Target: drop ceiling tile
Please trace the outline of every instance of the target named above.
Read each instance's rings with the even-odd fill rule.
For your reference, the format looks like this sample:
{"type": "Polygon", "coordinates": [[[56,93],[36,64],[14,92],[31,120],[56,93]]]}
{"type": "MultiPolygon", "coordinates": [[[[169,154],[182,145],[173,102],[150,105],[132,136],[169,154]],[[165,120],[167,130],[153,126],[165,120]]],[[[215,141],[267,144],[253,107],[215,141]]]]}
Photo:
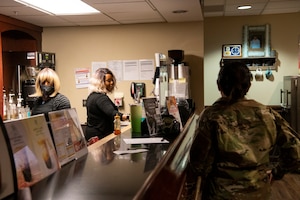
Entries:
{"type": "Polygon", "coordinates": [[[63,16],[57,17],[63,19],[67,21],[74,22],[83,22],[88,21],[86,22],[101,21],[112,21],[112,19],[103,14],[97,14],[93,15],[84,15],[68,16],[63,16]]]}
{"type": "Polygon", "coordinates": [[[156,7],[159,12],[168,22],[183,21],[199,21],[203,20],[203,16],[201,8],[199,1],[189,0],[184,0],[186,1],[180,0],[167,0],[163,1],[159,0],[151,0],[152,4],[156,7]],[[185,10],[188,12],[184,13],[173,13],[173,11],[177,11],[180,10],[185,10]],[[172,2],[174,3],[169,3],[172,2]]]}
{"type": "Polygon", "coordinates": [[[265,5],[264,3],[255,3],[257,4],[253,4],[251,9],[243,10],[241,10],[237,9],[239,5],[240,4],[229,4],[225,6],[225,11],[228,12],[232,12],[243,13],[244,11],[245,15],[248,11],[249,12],[260,10],[260,11],[264,9],[265,5]]]}
{"type": "Polygon", "coordinates": [[[225,0],[204,0],[204,6],[211,6],[220,5],[224,5],[225,4],[225,0]]]}
{"type": "Polygon", "coordinates": [[[300,10],[300,0],[296,0],[298,1],[288,1],[288,3],[285,1],[270,2],[266,7],[266,9],[281,9],[294,8],[300,10]]]}
{"type": "Polygon", "coordinates": [[[244,4],[250,5],[248,4],[252,5],[258,3],[266,3],[270,0],[226,0],[226,4],[229,5],[233,4],[246,5],[244,4]]]}
{"type": "Polygon", "coordinates": [[[299,8],[280,8],[276,9],[265,9],[262,14],[278,14],[293,13],[298,12],[300,11],[299,8]]]}
{"type": "Polygon", "coordinates": [[[95,4],[94,8],[98,9],[99,10],[104,13],[108,14],[121,12],[125,13],[123,12],[146,12],[153,11],[153,9],[145,2],[131,2],[127,3],[118,3],[100,4],[95,4]]]}
{"type": "Polygon", "coordinates": [[[87,3],[91,5],[92,4],[105,4],[118,3],[139,2],[145,2],[145,0],[82,0],[82,1],[87,3]]]}
{"type": "Polygon", "coordinates": [[[38,26],[44,27],[55,26],[76,26],[76,24],[63,20],[63,19],[52,16],[48,16],[44,15],[46,16],[38,16],[40,17],[33,16],[35,17],[29,16],[23,16],[19,19],[26,22],[30,22],[38,26]]]}
{"type": "Polygon", "coordinates": [[[121,23],[127,23],[130,21],[137,21],[142,22],[140,21],[145,20],[145,22],[150,22],[148,21],[157,22],[164,22],[164,19],[156,12],[151,12],[143,13],[143,15],[139,15],[141,14],[136,12],[134,13],[112,13],[110,16],[114,19],[121,23]]]}
{"type": "Polygon", "coordinates": [[[0,6],[0,13],[8,16],[12,16],[16,15],[23,16],[32,16],[37,15],[35,16],[48,15],[40,11],[33,9],[29,7],[23,6],[0,6]]]}
{"type": "Polygon", "coordinates": [[[224,16],[224,12],[206,12],[208,13],[204,13],[204,17],[219,17],[224,16]]]}

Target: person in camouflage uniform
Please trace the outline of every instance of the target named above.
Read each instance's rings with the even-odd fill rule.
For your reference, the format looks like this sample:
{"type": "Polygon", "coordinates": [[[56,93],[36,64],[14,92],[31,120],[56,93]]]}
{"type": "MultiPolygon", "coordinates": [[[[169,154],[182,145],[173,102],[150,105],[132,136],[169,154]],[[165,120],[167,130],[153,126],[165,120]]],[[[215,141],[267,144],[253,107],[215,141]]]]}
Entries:
{"type": "Polygon", "coordinates": [[[195,138],[190,153],[190,162],[193,172],[200,176],[202,180],[201,185],[202,199],[211,199],[215,200],[222,199],[239,199],[243,200],[250,199],[270,199],[271,192],[270,175],[272,170],[273,178],[278,179],[282,178],[284,174],[290,172],[299,168],[300,156],[300,143],[299,136],[280,115],[280,114],[268,107],[254,100],[246,99],[245,97],[251,85],[252,75],[247,66],[242,63],[232,63],[221,67],[218,77],[217,84],[222,96],[210,107],[205,108],[200,115],[195,138]],[[278,161],[276,167],[272,167],[270,160],[270,154],[276,146],[279,150],[278,161]]]}

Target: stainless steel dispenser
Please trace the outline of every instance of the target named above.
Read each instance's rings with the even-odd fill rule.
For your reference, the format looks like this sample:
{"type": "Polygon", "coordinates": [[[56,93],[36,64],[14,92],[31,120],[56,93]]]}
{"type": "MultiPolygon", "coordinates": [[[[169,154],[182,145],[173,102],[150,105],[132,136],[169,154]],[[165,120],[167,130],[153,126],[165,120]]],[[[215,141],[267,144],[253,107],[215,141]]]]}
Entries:
{"type": "Polygon", "coordinates": [[[281,100],[282,114],[285,119],[290,123],[291,127],[297,131],[299,134],[300,132],[300,82],[300,76],[284,76],[283,79],[283,88],[281,91],[281,100]]]}
{"type": "Polygon", "coordinates": [[[183,63],[184,57],[184,51],[182,50],[169,50],[168,53],[168,57],[172,59],[172,63],[170,64],[168,68],[169,80],[169,96],[174,96],[177,98],[185,99],[189,99],[190,97],[189,80],[190,76],[189,65],[188,67],[184,61],[183,63]]]}
{"type": "Polygon", "coordinates": [[[35,92],[35,84],[36,78],[40,70],[47,67],[51,68],[55,70],[55,55],[54,53],[42,52],[27,52],[26,55],[27,64],[23,65],[19,65],[18,67],[20,67],[20,72],[18,80],[21,87],[18,92],[20,93],[20,89],[21,91],[23,102],[23,106],[24,106],[28,105],[31,109],[34,99],[34,98],[28,96],[35,92]]]}

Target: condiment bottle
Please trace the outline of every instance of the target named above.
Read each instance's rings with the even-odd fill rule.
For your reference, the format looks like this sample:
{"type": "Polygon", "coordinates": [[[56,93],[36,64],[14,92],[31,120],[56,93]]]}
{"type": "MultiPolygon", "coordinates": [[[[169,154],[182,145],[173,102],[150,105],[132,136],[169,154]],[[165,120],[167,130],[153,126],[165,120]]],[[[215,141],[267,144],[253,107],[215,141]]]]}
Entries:
{"type": "Polygon", "coordinates": [[[116,149],[119,149],[120,148],[121,138],[121,128],[120,115],[119,117],[118,112],[115,116],[114,123],[114,133],[116,136],[114,140],[114,144],[116,149]]]}
{"type": "Polygon", "coordinates": [[[6,91],[7,90],[3,89],[3,117],[2,115],[3,119],[3,120],[7,120],[9,117],[8,118],[8,113],[7,106],[8,108],[8,103],[6,95],[6,91]]]}
{"type": "Polygon", "coordinates": [[[121,127],[120,116],[117,114],[119,113],[117,113],[114,118],[114,133],[115,135],[119,135],[121,132],[121,127]]]}

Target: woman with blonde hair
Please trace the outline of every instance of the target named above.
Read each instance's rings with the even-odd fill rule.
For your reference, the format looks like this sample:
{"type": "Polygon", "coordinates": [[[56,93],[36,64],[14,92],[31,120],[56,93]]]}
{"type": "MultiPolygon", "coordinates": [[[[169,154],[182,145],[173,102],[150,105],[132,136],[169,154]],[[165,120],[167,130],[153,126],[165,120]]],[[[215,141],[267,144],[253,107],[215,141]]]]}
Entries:
{"type": "Polygon", "coordinates": [[[116,79],[112,71],[107,68],[98,68],[90,80],[89,91],[89,95],[86,102],[87,114],[87,122],[86,133],[85,135],[87,142],[90,138],[97,137],[100,139],[112,133],[113,133],[114,127],[113,120],[114,122],[114,117],[117,113],[119,115],[121,120],[129,119],[129,116],[122,113],[118,111],[118,108],[107,95],[107,93],[112,93],[116,87],[116,79]]]}
{"type": "Polygon", "coordinates": [[[48,121],[48,118],[47,113],[51,111],[61,110],[64,109],[71,108],[70,102],[68,98],[59,92],[60,88],[60,82],[59,78],[57,74],[53,69],[49,68],[43,68],[38,74],[35,84],[35,88],[36,92],[33,94],[29,96],[31,97],[35,97],[36,99],[33,105],[32,111],[31,114],[33,115],[42,114],[46,114],[46,118],[48,121]]]}

